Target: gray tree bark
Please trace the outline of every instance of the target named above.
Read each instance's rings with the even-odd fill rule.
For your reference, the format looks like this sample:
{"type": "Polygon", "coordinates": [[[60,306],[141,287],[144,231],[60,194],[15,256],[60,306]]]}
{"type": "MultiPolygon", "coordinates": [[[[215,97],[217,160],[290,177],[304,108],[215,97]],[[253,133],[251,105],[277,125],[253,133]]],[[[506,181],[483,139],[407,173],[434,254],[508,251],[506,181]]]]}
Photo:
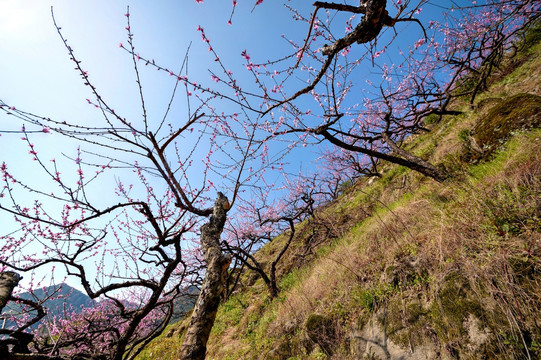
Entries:
{"type": "Polygon", "coordinates": [[[446,178],[446,175],[444,174],[433,165],[430,163],[400,148],[386,133],[382,133],[382,136],[385,141],[394,152],[403,157],[406,161],[410,163],[409,168],[419,172],[434,179],[439,182],[443,182],[446,178]]]}
{"type": "Polygon", "coordinates": [[[11,271],[0,272],[0,314],[3,309],[11,296],[13,290],[18,284],[22,277],[16,273],[11,271]]]}
{"type": "Polygon", "coordinates": [[[207,263],[207,270],[200,294],[195,306],[180,352],[179,360],[201,360],[205,358],[206,352],[206,346],[210,332],[213,326],[217,311],[224,288],[226,274],[231,261],[231,257],[224,255],[220,247],[220,238],[226,219],[227,211],[229,208],[229,203],[227,198],[223,194],[219,192],[213,210],[213,214],[208,223],[202,226],[201,231],[201,243],[204,256],[207,263]]]}

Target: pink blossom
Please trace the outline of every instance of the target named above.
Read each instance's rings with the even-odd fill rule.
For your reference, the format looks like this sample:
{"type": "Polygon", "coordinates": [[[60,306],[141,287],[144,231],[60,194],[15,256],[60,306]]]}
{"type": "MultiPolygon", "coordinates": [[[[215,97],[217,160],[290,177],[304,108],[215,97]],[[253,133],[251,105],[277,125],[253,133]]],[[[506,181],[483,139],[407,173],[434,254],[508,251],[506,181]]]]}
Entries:
{"type": "Polygon", "coordinates": [[[416,49],[423,45],[425,43],[425,39],[423,38],[422,38],[418,40],[417,41],[414,46],[415,46],[416,49]]]}
{"type": "Polygon", "coordinates": [[[386,51],[383,50],[376,52],[373,57],[376,58],[378,58],[381,54],[385,52],[386,51]]]}

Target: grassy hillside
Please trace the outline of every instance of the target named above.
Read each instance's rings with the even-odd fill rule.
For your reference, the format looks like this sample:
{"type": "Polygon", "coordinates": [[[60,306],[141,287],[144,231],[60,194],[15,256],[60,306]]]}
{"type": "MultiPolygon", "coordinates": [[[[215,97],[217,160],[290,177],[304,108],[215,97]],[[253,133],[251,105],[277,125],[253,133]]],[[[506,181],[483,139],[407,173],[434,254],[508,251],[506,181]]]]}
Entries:
{"type": "MultiPolygon", "coordinates": [[[[442,185],[401,167],[387,165],[382,178],[362,179],[332,203],[321,209],[300,227],[294,243],[279,266],[280,296],[271,300],[262,281],[249,271],[243,275],[241,288],[220,308],[208,345],[208,359],[534,359],[541,356],[541,46],[537,44],[515,58],[493,80],[489,90],[479,96],[474,105],[455,103],[454,107],[465,112],[460,116],[446,117],[431,124],[429,133],[409,139],[407,147],[451,173],[450,179],[442,185]]],[[[141,354],[140,359],[173,359],[179,347],[185,322],[170,327],[141,354]]],[[[279,250],[285,238],[279,237],[259,251],[258,258],[263,260],[279,250]]]]}

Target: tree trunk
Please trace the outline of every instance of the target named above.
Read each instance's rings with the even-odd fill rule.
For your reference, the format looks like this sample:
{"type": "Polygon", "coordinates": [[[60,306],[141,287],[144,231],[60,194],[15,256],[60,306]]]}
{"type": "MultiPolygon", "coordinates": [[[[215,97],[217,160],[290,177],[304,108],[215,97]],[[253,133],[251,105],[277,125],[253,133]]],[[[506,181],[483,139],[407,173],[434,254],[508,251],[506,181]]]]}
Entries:
{"type": "Polygon", "coordinates": [[[201,231],[201,243],[204,256],[207,263],[207,270],[200,294],[195,306],[180,352],[179,360],[201,360],[205,358],[207,341],[214,322],[224,287],[227,270],[231,262],[231,257],[224,255],[220,247],[220,238],[226,219],[227,210],[229,209],[229,203],[226,197],[222,193],[218,193],[218,197],[215,203],[212,215],[208,223],[202,226],[201,231]]]}
{"type": "Polygon", "coordinates": [[[400,148],[386,133],[382,133],[382,136],[385,141],[391,148],[395,152],[407,161],[411,163],[411,165],[407,167],[411,169],[419,172],[434,179],[439,182],[443,182],[446,178],[445,174],[438,170],[435,166],[428,162],[400,148]]]}
{"type": "Polygon", "coordinates": [[[324,125],[320,127],[310,131],[317,135],[321,135],[333,144],[339,147],[350,151],[357,152],[376,158],[409,168],[422,174],[430,177],[439,182],[446,180],[446,174],[443,173],[430,163],[402,149],[394,142],[390,138],[387,133],[382,133],[381,135],[384,140],[397,155],[397,156],[346,143],[330,134],[324,125]]]}
{"type": "Polygon", "coordinates": [[[4,357],[1,359],[6,360],[64,360],[63,358],[55,356],[44,355],[40,354],[8,354],[4,359],[4,357]]]}
{"type": "Polygon", "coordinates": [[[10,271],[0,272],[0,314],[3,309],[11,296],[13,290],[15,286],[17,286],[22,277],[16,273],[10,271]]]}

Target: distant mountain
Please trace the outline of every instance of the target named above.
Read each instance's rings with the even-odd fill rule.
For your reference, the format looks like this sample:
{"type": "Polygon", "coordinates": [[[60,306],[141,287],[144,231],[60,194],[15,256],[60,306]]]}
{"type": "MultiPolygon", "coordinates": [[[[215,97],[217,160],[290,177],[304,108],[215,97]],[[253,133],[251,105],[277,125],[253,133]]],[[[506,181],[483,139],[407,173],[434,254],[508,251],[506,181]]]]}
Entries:
{"type": "MultiPolygon", "coordinates": [[[[79,313],[83,307],[92,307],[95,302],[82,292],[66,284],[60,284],[34,290],[32,293],[28,292],[16,295],[20,298],[37,301],[42,301],[44,300],[43,305],[46,310],[48,317],[51,317],[62,314],[64,311],[69,312],[74,312],[79,313]]],[[[22,305],[14,304],[13,302],[9,302],[2,313],[7,314],[15,314],[20,313],[23,308],[22,305]]],[[[0,323],[0,328],[3,327],[8,328],[14,324],[7,320],[4,324],[0,323]]],[[[36,314],[36,310],[30,313],[36,314]]],[[[37,327],[36,323],[33,327],[37,327]]]]}
{"type": "Polygon", "coordinates": [[[187,293],[175,300],[174,305],[174,313],[169,323],[175,323],[183,319],[189,311],[191,311],[195,305],[197,299],[199,295],[200,289],[195,286],[191,286],[187,289],[187,293]]]}
{"type": "Polygon", "coordinates": [[[47,309],[48,315],[54,316],[60,314],[65,310],[70,311],[80,312],[82,307],[90,307],[95,303],[92,299],[80,291],[66,284],[62,284],[58,285],[54,285],[43,289],[38,289],[33,292],[33,294],[27,293],[23,293],[18,296],[21,298],[32,300],[33,299],[43,299],[51,297],[43,303],[44,307],[47,309]]]}
{"type": "MultiPolygon", "coordinates": [[[[46,310],[48,318],[63,314],[64,311],[68,313],[72,312],[79,313],[83,307],[92,307],[96,302],[82,292],[66,284],[60,284],[34,290],[32,293],[27,292],[16,295],[17,297],[30,300],[39,301],[46,299],[42,304],[46,310]]],[[[174,314],[169,323],[176,322],[183,318],[193,307],[199,293],[199,289],[194,286],[188,289],[188,293],[184,296],[178,298],[175,302],[175,309],[174,314]]],[[[4,309],[3,314],[11,314],[15,315],[22,312],[24,306],[9,302],[4,309]]],[[[0,321],[0,328],[8,328],[15,324],[10,321],[0,321]]],[[[36,328],[39,323],[31,327],[36,328]]],[[[31,314],[36,314],[36,311],[32,311],[31,314]]]]}

